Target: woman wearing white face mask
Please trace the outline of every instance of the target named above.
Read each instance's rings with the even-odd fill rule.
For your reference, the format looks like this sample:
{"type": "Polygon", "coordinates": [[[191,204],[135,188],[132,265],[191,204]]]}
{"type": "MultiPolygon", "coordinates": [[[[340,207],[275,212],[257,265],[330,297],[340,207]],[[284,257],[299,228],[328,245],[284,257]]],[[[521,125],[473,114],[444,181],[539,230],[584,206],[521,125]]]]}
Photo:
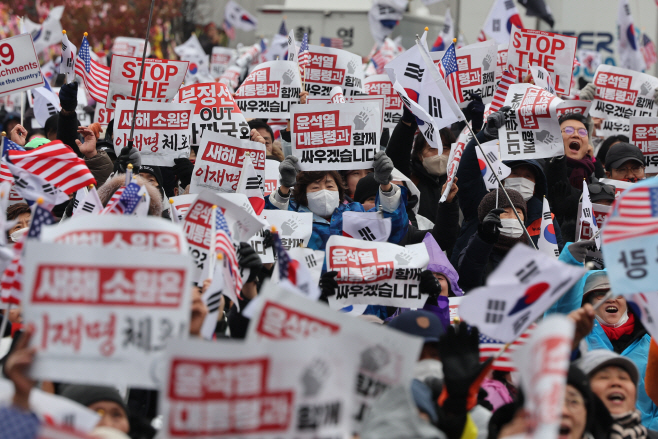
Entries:
{"type": "MultiPolygon", "coordinates": [[[[366,212],[360,203],[342,203],[346,190],[340,174],[336,171],[319,171],[299,172],[298,157],[289,156],[280,164],[279,171],[281,176],[279,188],[266,198],[266,209],[278,209],[313,213],[313,231],[308,248],[323,250],[330,235],[342,235],[342,214],[346,211],[366,212]]],[[[388,242],[398,243],[407,232],[408,217],[406,213],[406,189],[390,183],[393,164],[390,158],[383,152],[379,152],[375,155],[374,166],[375,181],[380,184],[377,204],[383,209],[384,216],[392,219],[392,230],[388,242]]]]}
{"type": "Polygon", "coordinates": [[[8,207],[6,215],[8,221],[14,220],[18,222],[7,231],[7,241],[10,245],[16,242],[27,232],[29,226],[31,215],[31,208],[25,203],[18,203],[8,207]]]}

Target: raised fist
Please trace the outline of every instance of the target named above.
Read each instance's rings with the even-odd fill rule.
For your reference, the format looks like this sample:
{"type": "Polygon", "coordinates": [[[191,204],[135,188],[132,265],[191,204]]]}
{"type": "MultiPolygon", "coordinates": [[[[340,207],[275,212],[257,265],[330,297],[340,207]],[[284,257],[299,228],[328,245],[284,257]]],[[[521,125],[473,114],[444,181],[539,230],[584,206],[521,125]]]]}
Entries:
{"type": "Polygon", "coordinates": [[[547,130],[543,130],[539,132],[535,136],[538,141],[542,143],[549,144],[553,143],[555,141],[555,137],[547,130]]]}
{"type": "Polygon", "coordinates": [[[492,59],[491,55],[487,55],[483,60],[482,64],[485,70],[489,70],[490,64],[491,66],[492,59]]]}
{"type": "Polygon", "coordinates": [[[285,85],[290,85],[292,82],[294,78],[294,72],[291,68],[284,73],[282,77],[283,83],[285,85]]]}
{"type": "Polygon", "coordinates": [[[363,111],[362,111],[354,118],[353,122],[357,131],[362,130],[364,129],[367,124],[369,120],[369,115],[367,114],[363,111]]]}
{"type": "Polygon", "coordinates": [[[347,68],[349,74],[353,74],[355,71],[357,67],[356,63],[352,60],[348,63],[347,68]]]}
{"type": "Polygon", "coordinates": [[[363,351],[360,356],[361,358],[360,368],[364,369],[370,372],[377,372],[380,368],[384,366],[390,362],[390,358],[387,350],[383,346],[379,345],[374,346],[370,347],[363,351]]]}
{"type": "Polygon", "coordinates": [[[329,371],[328,365],[322,359],[315,359],[304,371],[302,378],[302,383],[304,390],[304,396],[309,397],[317,395],[320,390],[325,379],[329,371]]]}

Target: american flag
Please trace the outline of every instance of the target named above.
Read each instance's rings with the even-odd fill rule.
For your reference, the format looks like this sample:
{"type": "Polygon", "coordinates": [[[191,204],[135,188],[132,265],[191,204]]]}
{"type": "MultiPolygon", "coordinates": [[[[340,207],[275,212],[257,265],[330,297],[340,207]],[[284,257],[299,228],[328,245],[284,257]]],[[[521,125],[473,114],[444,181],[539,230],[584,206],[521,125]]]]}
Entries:
{"type": "Polygon", "coordinates": [[[231,235],[225,218],[220,209],[216,209],[215,234],[216,238],[215,243],[215,250],[216,254],[222,253],[228,262],[230,272],[234,287],[236,296],[241,297],[240,293],[243,285],[238,263],[236,252],[231,239],[231,235]]]}
{"type": "Polygon", "coordinates": [[[110,76],[110,68],[99,63],[91,59],[90,50],[90,46],[86,36],[84,36],[82,42],[80,49],[78,53],[75,65],[75,73],[82,78],[89,93],[94,100],[99,103],[105,104],[108,92],[110,76]]]}
{"type": "Polygon", "coordinates": [[[134,181],[133,181],[124,188],[120,188],[121,192],[115,202],[112,204],[112,199],[114,199],[117,194],[115,193],[107,206],[103,211],[103,213],[118,214],[131,215],[137,207],[142,197],[139,193],[141,189],[140,185],[134,181]]]}
{"type": "Polygon", "coordinates": [[[641,43],[641,47],[640,49],[644,58],[645,62],[648,67],[652,65],[658,61],[658,57],[656,53],[655,45],[647,35],[643,34],[641,43]]]}
{"type": "Polygon", "coordinates": [[[274,232],[272,235],[274,249],[276,253],[280,279],[288,279],[293,285],[297,285],[297,273],[299,266],[299,262],[291,258],[283,245],[278,232],[274,232]]]}
{"type": "Polygon", "coordinates": [[[305,69],[310,63],[311,56],[310,58],[308,39],[308,34],[305,33],[302,41],[298,55],[298,64],[301,69],[305,69]]]}
{"type": "Polygon", "coordinates": [[[81,188],[97,183],[84,161],[75,154],[72,149],[57,139],[31,151],[9,150],[7,156],[11,163],[31,174],[36,175],[62,190],[69,195],[81,188]]]}
{"type": "Polygon", "coordinates": [[[341,38],[327,37],[321,37],[320,40],[320,44],[325,47],[337,48],[338,49],[343,49],[343,41],[341,38]]]}
{"type": "Polygon", "coordinates": [[[384,51],[380,49],[372,56],[371,60],[376,70],[377,74],[381,74],[384,73],[384,68],[386,64],[395,58],[395,54],[390,51],[384,51]]]}
{"type": "Polygon", "coordinates": [[[516,76],[512,73],[507,70],[502,72],[502,76],[498,85],[491,104],[490,108],[491,112],[495,112],[502,108],[503,106],[510,86],[516,83],[516,76]]]}
{"type": "Polygon", "coordinates": [[[228,20],[224,19],[223,23],[223,27],[224,31],[231,41],[235,39],[235,29],[231,23],[228,20]]]}
{"type": "MultiPolygon", "coordinates": [[[[492,369],[510,372],[516,371],[512,359],[513,352],[525,343],[532,334],[537,324],[532,323],[529,328],[517,338],[499,358],[495,360],[492,366],[492,369]]],[[[494,356],[504,347],[505,343],[486,336],[480,332],[479,338],[480,362],[483,362],[487,359],[494,356]]]]}
{"type": "Polygon", "coordinates": [[[28,233],[21,238],[21,240],[14,245],[14,258],[3,274],[0,284],[2,291],[1,301],[7,303],[20,304],[22,287],[22,276],[23,272],[21,256],[22,257],[25,239],[33,238],[37,239],[40,237],[41,231],[44,225],[56,224],[56,220],[50,212],[39,205],[35,203],[35,208],[32,215],[28,233]]]}
{"type": "MultiPolygon", "coordinates": [[[[12,150],[15,151],[24,151],[24,149],[17,144],[6,137],[3,137],[2,157],[6,159],[8,151],[12,150]]],[[[0,165],[0,182],[6,181],[10,183],[14,183],[14,178],[11,172],[6,164],[3,161],[0,165]]]]}
{"type": "Polygon", "coordinates": [[[112,212],[126,187],[125,186],[121,186],[120,188],[116,190],[106,205],[106,206],[101,212],[101,214],[106,214],[112,212]]]}
{"type": "Polygon", "coordinates": [[[451,44],[442,57],[440,64],[440,71],[455,100],[458,104],[465,101],[464,100],[459,84],[458,71],[455,46],[451,44]]]}
{"type": "Polygon", "coordinates": [[[628,189],[615,201],[612,214],[607,218],[602,235],[602,245],[622,240],[643,236],[658,234],[658,184],[649,179],[639,185],[628,189]]]}

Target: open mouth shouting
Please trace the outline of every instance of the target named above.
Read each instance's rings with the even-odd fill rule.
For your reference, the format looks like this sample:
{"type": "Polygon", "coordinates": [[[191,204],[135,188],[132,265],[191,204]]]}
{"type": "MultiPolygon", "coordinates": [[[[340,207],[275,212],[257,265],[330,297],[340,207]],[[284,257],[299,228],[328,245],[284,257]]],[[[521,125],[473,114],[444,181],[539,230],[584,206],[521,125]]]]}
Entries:
{"type": "Polygon", "coordinates": [[[566,439],[570,437],[571,430],[572,430],[571,426],[566,424],[567,423],[562,422],[560,425],[559,432],[559,439],[566,439]]]}

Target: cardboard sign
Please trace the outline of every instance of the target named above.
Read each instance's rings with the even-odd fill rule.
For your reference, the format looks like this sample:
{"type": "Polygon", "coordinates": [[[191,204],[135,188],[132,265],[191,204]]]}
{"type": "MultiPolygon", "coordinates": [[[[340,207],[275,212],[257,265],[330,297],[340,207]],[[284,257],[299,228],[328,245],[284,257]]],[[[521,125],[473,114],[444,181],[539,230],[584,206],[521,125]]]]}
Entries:
{"type": "Polygon", "coordinates": [[[309,300],[300,299],[298,295],[280,286],[268,283],[252,316],[247,335],[247,341],[277,342],[288,340],[321,339],[326,336],[347,337],[352,338],[359,345],[358,349],[361,360],[357,378],[357,385],[352,392],[356,404],[354,413],[355,431],[359,430],[358,426],[374,401],[389,387],[406,384],[413,376],[413,371],[422,346],[422,339],[378,325],[374,325],[341,313],[328,311],[325,305],[309,300]]]}
{"type": "Polygon", "coordinates": [[[158,388],[153,373],[167,341],[176,337],[187,337],[190,307],[191,260],[188,255],[158,253],[39,242],[29,240],[26,244],[23,284],[24,320],[36,327],[32,342],[39,350],[30,373],[35,379],[106,385],[120,384],[154,389],[158,388]]]}
{"type": "Polygon", "coordinates": [[[654,117],[658,115],[658,108],[653,99],[654,91],[658,86],[658,78],[650,75],[618,67],[602,64],[597,68],[593,83],[596,87],[596,93],[590,109],[590,116],[606,119],[611,118],[619,118],[628,119],[633,116],[640,117],[654,117]]]}
{"type": "Polygon", "coordinates": [[[278,182],[280,178],[279,169],[280,162],[276,160],[266,159],[265,168],[264,197],[268,195],[275,191],[278,186],[278,182]]]}
{"type": "Polygon", "coordinates": [[[310,63],[303,69],[305,89],[311,95],[329,96],[332,88],[336,86],[343,86],[345,97],[363,93],[364,72],[362,66],[362,60],[360,56],[344,50],[321,46],[309,45],[310,63]]]}
{"type": "Polygon", "coordinates": [[[550,75],[556,92],[560,95],[570,95],[572,73],[577,43],[578,39],[574,36],[568,36],[547,32],[514,27],[509,44],[508,53],[508,70],[517,76],[517,82],[521,82],[529,72],[528,66],[539,66],[545,68],[550,75]]]}
{"type": "Polygon", "coordinates": [[[225,84],[217,83],[203,83],[181,87],[178,96],[178,102],[195,104],[192,120],[191,145],[198,146],[204,132],[211,131],[242,139],[250,139],[250,129],[232,96],[231,92],[225,84]]]}
{"type": "MultiPolygon", "coordinates": [[[[139,98],[140,102],[156,102],[163,103],[170,102],[176,94],[184,79],[188,66],[188,61],[165,60],[159,59],[145,59],[144,69],[139,98]]],[[[115,109],[118,101],[125,100],[134,101],[136,98],[142,62],[141,57],[123,56],[115,54],[112,58],[109,87],[106,104],[106,108],[115,109]]]]}
{"type": "Polygon", "coordinates": [[[634,145],[641,149],[644,155],[645,163],[645,172],[650,173],[654,173],[658,172],[658,117],[630,117],[630,142],[634,145]]]}
{"type": "Polygon", "coordinates": [[[300,169],[304,171],[325,170],[329,168],[339,170],[371,168],[376,153],[379,149],[379,141],[382,129],[379,105],[369,102],[363,103],[327,104],[312,104],[295,106],[291,113],[291,129],[292,153],[299,158],[300,169]]]}
{"type": "Polygon", "coordinates": [[[630,119],[618,118],[611,118],[607,119],[602,119],[600,127],[596,129],[596,136],[605,138],[610,136],[617,135],[624,135],[630,138],[631,134],[630,123],[630,119]]]}
{"type": "Polygon", "coordinates": [[[231,62],[235,60],[237,56],[237,52],[233,49],[219,46],[214,46],[212,50],[210,61],[210,73],[213,78],[220,78],[224,72],[231,62]]]}
{"type": "MultiPolygon", "coordinates": [[[[492,102],[496,87],[495,77],[497,65],[497,46],[495,40],[490,40],[483,42],[473,44],[456,49],[456,54],[458,70],[456,83],[464,101],[459,104],[460,108],[466,108],[472,100],[471,93],[475,93],[481,97],[484,104],[492,102]]],[[[435,65],[439,65],[445,51],[439,52],[431,52],[430,55],[435,65]]]]}
{"type": "Polygon", "coordinates": [[[330,99],[321,96],[311,97],[307,97],[307,104],[316,103],[354,103],[371,102],[375,103],[379,106],[381,117],[381,126],[384,127],[384,117],[386,97],[382,95],[359,95],[344,97],[340,91],[339,93],[340,87],[334,87],[337,92],[336,96],[332,95],[330,99]],[[339,102],[337,100],[343,99],[339,102]]]}
{"type": "Polygon", "coordinates": [[[160,410],[164,417],[161,432],[163,438],[211,438],[222,437],[272,439],[281,438],[310,439],[322,437],[343,438],[351,435],[353,405],[352,392],[356,385],[355,377],[359,362],[357,342],[346,337],[332,337],[323,339],[284,341],[276,343],[236,343],[231,340],[204,341],[200,340],[186,340],[179,343],[169,343],[166,355],[164,387],[160,394],[160,410]]]}
{"type": "Polygon", "coordinates": [[[557,120],[557,107],[563,100],[537,86],[525,83],[511,85],[507,94],[504,105],[510,107],[510,111],[505,113],[506,120],[505,125],[499,129],[500,150],[501,160],[536,159],[564,155],[564,147],[560,127],[557,120]]]}
{"type": "Polygon", "coordinates": [[[425,244],[417,244],[404,247],[393,244],[380,242],[368,242],[334,235],[329,238],[326,247],[326,259],[327,271],[335,271],[339,273],[336,277],[339,287],[336,295],[329,298],[329,304],[332,309],[339,309],[350,304],[367,304],[414,308],[422,308],[426,299],[420,293],[418,287],[421,273],[430,261],[425,244]]]}
{"type": "Polygon", "coordinates": [[[106,109],[100,105],[96,105],[94,115],[93,121],[99,123],[104,130],[108,126],[109,122],[113,120],[115,111],[111,109],[106,109]]]}
{"type": "Polygon", "coordinates": [[[508,61],[508,44],[501,44],[497,46],[497,60],[495,76],[496,87],[502,76],[504,70],[507,69],[508,61]]]}
{"type": "Polygon", "coordinates": [[[247,77],[236,92],[234,98],[245,117],[250,118],[289,118],[291,106],[300,102],[299,97],[301,89],[301,80],[296,63],[288,61],[269,61],[258,65],[247,77]]]}
{"type": "Polygon", "coordinates": [[[43,86],[44,80],[41,72],[40,65],[33,43],[31,34],[21,34],[13,37],[0,40],[0,96],[5,96],[20,91],[24,91],[43,86]]]}
{"type": "Polygon", "coordinates": [[[212,131],[206,131],[202,137],[196,160],[190,188],[190,192],[197,193],[204,188],[222,192],[235,192],[242,169],[245,153],[249,153],[257,174],[262,181],[265,175],[265,164],[266,148],[264,144],[247,140],[242,140],[212,131]]]}
{"type": "Polygon", "coordinates": [[[591,105],[591,101],[575,100],[564,100],[557,106],[557,117],[559,118],[565,114],[569,113],[573,113],[582,114],[583,116],[587,116],[589,112],[591,105]]]}
{"type": "MultiPolygon", "coordinates": [[[[610,206],[592,203],[592,216],[595,218],[598,229],[602,228],[608,216],[612,210],[612,206],[610,206]]],[[[581,215],[579,215],[577,221],[575,241],[584,240],[588,240],[592,238],[596,232],[592,233],[589,223],[581,223],[581,215]]],[[[579,203],[578,208],[578,212],[582,212],[582,203],[579,203]]]]}
{"type": "Polygon", "coordinates": [[[364,80],[364,91],[370,95],[380,95],[385,97],[384,111],[383,116],[383,126],[392,131],[399,121],[403,114],[403,105],[402,100],[395,90],[387,74],[381,74],[377,75],[371,75],[364,80]]]}
{"type": "MultiPolygon", "coordinates": [[[[310,212],[298,212],[278,210],[264,210],[259,217],[271,225],[275,226],[280,236],[282,244],[287,250],[300,247],[306,247],[311,237],[313,224],[313,214],[310,212]]],[[[263,233],[262,229],[258,234],[252,236],[249,243],[259,255],[263,263],[273,263],[276,259],[272,247],[265,249],[263,245],[263,233]]]]}
{"type": "MultiPolygon", "coordinates": [[[[114,40],[111,51],[113,55],[120,55],[130,57],[139,57],[140,61],[143,54],[144,48],[144,38],[122,37],[116,37],[114,40]]],[[[146,55],[148,56],[151,52],[150,42],[147,47],[146,55]]]]}
{"type": "MultiPolygon", "coordinates": [[[[142,164],[158,166],[173,166],[175,158],[189,157],[190,152],[190,121],[195,107],[190,104],[172,103],[140,102],[135,120],[134,145],[140,152],[142,164]]],[[[134,105],[133,101],[125,100],[117,103],[116,115],[114,126],[114,146],[116,155],[119,156],[122,148],[127,146],[130,134],[134,105]]]]}

